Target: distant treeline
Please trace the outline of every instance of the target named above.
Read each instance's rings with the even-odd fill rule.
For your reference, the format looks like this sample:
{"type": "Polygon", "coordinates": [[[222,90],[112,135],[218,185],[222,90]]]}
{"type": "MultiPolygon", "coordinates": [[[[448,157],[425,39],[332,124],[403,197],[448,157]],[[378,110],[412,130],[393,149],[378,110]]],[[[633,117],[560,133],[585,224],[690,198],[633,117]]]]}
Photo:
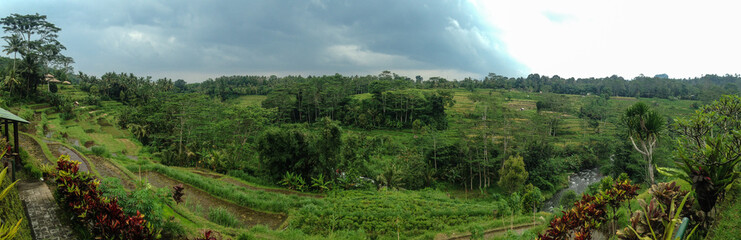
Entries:
{"type": "Polygon", "coordinates": [[[373,88],[372,83],[376,81],[383,81],[390,82],[390,89],[410,88],[427,89],[435,88],[440,89],[460,88],[513,89],[532,92],[547,92],[563,94],[592,94],[629,97],[699,100],[708,101],[715,99],[724,94],[736,94],[741,86],[741,75],[726,75],[722,76],[710,74],[698,78],[682,79],[668,78],[666,74],[657,75],[653,77],[639,76],[632,79],[627,79],[615,75],[602,78],[562,78],[556,75],[551,77],[537,74],[531,74],[526,77],[506,77],[491,73],[482,80],[470,78],[450,81],[444,78],[435,77],[424,80],[419,76],[412,78],[400,76],[389,72],[385,72],[377,76],[344,76],[338,75],[315,77],[287,76],[289,77],[263,76],[226,76],[207,80],[201,83],[189,84],[192,90],[204,93],[223,100],[243,95],[266,95],[274,90],[309,84],[318,81],[325,83],[331,82],[333,87],[337,87],[349,94],[358,94],[371,92],[373,88]]]}

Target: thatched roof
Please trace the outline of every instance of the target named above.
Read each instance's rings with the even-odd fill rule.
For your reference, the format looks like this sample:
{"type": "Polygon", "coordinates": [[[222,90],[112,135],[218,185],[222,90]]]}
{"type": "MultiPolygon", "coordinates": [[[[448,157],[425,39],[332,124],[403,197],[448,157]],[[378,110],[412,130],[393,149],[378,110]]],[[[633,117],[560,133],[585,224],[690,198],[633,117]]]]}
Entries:
{"type": "Polygon", "coordinates": [[[61,83],[61,81],[56,79],[52,79],[48,81],[51,83],[61,83]]]}
{"type": "Polygon", "coordinates": [[[68,85],[72,83],[68,81],[61,82],[64,84],[68,84],[68,85]]]}

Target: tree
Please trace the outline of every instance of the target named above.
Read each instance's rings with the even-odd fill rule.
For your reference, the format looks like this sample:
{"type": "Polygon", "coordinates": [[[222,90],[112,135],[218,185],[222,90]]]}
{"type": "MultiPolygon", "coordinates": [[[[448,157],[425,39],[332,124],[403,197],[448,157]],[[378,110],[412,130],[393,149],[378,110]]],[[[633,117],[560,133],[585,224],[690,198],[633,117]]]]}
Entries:
{"type": "Polygon", "coordinates": [[[585,119],[590,127],[594,128],[595,132],[598,133],[600,132],[599,126],[601,121],[605,120],[607,116],[607,107],[609,103],[605,98],[601,97],[590,97],[584,105],[580,109],[579,113],[579,117],[585,119]]]}
{"type": "Polygon", "coordinates": [[[532,185],[533,184],[528,184],[525,188],[522,198],[523,209],[522,210],[523,214],[526,214],[530,212],[535,213],[542,204],[545,199],[541,192],[539,188],[532,185]]]}
{"type": "Polygon", "coordinates": [[[42,62],[45,63],[56,60],[62,50],[66,49],[57,39],[57,34],[61,29],[57,27],[52,23],[46,21],[46,15],[40,15],[37,13],[34,15],[22,15],[14,13],[7,17],[0,19],[0,24],[4,25],[3,28],[5,32],[9,32],[15,35],[18,35],[26,41],[24,45],[25,49],[21,50],[21,54],[25,56],[26,54],[33,53],[43,57],[42,62]]]}
{"type": "Polygon", "coordinates": [[[512,156],[505,160],[503,167],[499,171],[500,175],[500,179],[498,183],[501,187],[505,188],[509,193],[517,192],[523,185],[527,179],[528,173],[525,169],[525,165],[521,156],[517,155],[518,156],[512,156]]]}
{"type": "Polygon", "coordinates": [[[564,192],[561,197],[559,201],[560,206],[567,209],[571,207],[571,205],[578,200],[578,197],[575,191],[573,190],[569,190],[565,192],[564,192]]]}
{"type": "Polygon", "coordinates": [[[678,119],[674,126],[681,135],[676,154],[680,161],[675,162],[681,170],[672,170],[673,176],[680,177],[690,183],[695,191],[699,205],[706,214],[712,210],[719,198],[723,196],[726,190],[741,174],[733,169],[741,162],[741,120],[737,117],[741,111],[741,98],[737,96],[730,96],[726,95],[709,105],[703,107],[693,115],[685,119],[678,119]]]}
{"type": "Polygon", "coordinates": [[[4,46],[3,53],[4,51],[8,55],[12,53],[13,55],[13,65],[12,70],[13,76],[15,75],[16,65],[16,53],[20,53],[21,49],[23,46],[23,41],[20,35],[16,34],[14,34],[10,36],[5,36],[2,38],[6,41],[7,45],[4,46]]]}
{"type": "MultiPolygon", "coordinates": [[[[48,66],[49,63],[58,63],[67,66],[73,62],[72,58],[61,56],[61,51],[67,48],[57,40],[57,34],[61,29],[46,20],[46,16],[37,14],[33,15],[28,15],[12,14],[4,18],[0,19],[0,23],[6,33],[10,33],[12,35],[4,37],[8,44],[4,50],[6,53],[20,53],[24,59],[21,65],[22,74],[26,84],[20,84],[20,88],[16,88],[16,93],[23,97],[29,95],[36,90],[41,81],[42,75],[40,71],[41,66],[48,66]]],[[[10,90],[13,91],[13,85],[10,90]]]]}
{"type": "Polygon", "coordinates": [[[647,165],[647,171],[650,183],[651,184],[655,184],[653,161],[653,154],[659,137],[664,127],[664,119],[656,112],[652,110],[643,102],[638,102],[627,109],[621,120],[627,128],[631,142],[635,150],[642,154],[647,165]]]}

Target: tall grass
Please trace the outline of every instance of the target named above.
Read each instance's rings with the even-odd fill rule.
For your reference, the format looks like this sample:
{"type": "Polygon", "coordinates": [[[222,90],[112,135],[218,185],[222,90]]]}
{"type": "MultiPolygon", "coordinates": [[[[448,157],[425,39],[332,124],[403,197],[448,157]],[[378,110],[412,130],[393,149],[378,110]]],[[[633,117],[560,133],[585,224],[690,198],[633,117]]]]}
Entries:
{"type": "MultiPolygon", "coordinates": [[[[155,171],[162,174],[179,181],[193,186],[202,190],[214,196],[229,200],[239,205],[262,211],[287,213],[291,210],[300,208],[308,204],[321,205],[325,204],[324,200],[314,198],[291,195],[286,195],[278,193],[247,189],[223,182],[216,179],[207,178],[194,173],[171,168],[158,164],[146,164],[141,166],[141,171],[155,171]]],[[[138,171],[139,165],[128,165],[130,171],[134,172],[138,171]]]]}
{"type": "Polygon", "coordinates": [[[223,226],[230,227],[235,227],[235,228],[240,226],[240,223],[234,215],[227,210],[221,207],[217,207],[219,208],[212,208],[209,210],[208,219],[211,221],[223,226]]]}

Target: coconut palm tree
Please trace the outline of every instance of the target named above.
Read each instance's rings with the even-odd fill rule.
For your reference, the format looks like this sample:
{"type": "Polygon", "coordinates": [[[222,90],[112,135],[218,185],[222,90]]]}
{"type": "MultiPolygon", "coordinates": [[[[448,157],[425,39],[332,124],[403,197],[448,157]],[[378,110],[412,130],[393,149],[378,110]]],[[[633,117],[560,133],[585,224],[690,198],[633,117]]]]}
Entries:
{"type": "Polygon", "coordinates": [[[22,50],[23,41],[21,37],[16,34],[12,34],[14,35],[3,37],[7,44],[7,45],[4,46],[3,52],[4,52],[8,55],[12,53],[13,55],[13,77],[15,74],[16,65],[15,62],[16,58],[16,54],[21,52],[22,50]]]}

